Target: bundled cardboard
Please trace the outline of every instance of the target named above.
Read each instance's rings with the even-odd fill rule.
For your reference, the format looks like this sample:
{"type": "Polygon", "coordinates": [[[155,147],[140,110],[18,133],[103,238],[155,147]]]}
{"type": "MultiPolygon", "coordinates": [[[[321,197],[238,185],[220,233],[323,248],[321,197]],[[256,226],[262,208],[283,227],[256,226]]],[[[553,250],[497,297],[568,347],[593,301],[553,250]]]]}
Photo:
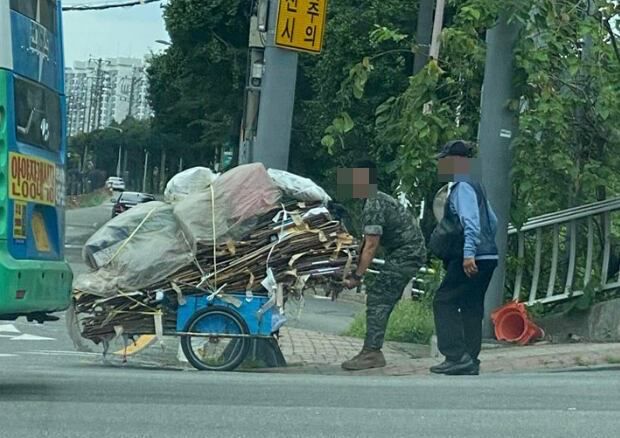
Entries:
{"type": "Polygon", "coordinates": [[[282,193],[259,163],[236,168],[218,177],[205,191],[189,195],[173,206],[162,203],[145,204],[117,217],[91,238],[85,248],[85,257],[97,270],[78,278],[74,285],[74,296],[83,336],[97,342],[119,335],[154,333],[159,320],[165,331],[175,331],[175,310],[189,294],[214,294],[245,293],[249,296],[274,294],[276,284],[283,285],[284,295],[301,294],[307,282],[327,275],[342,279],[355,264],[355,242],[340,222],[333,219],[322,202],[302,202],[282,193]]]}

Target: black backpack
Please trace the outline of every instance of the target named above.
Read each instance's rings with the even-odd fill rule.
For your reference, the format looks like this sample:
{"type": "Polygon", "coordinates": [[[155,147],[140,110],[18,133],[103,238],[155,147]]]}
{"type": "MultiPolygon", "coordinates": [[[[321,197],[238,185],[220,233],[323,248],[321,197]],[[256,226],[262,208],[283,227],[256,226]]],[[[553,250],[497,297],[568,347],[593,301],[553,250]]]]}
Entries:
{"type": "Polygon", "coordinates": [[[432,254],[444,261],[458,259],[463,257],[464,237],[464,230],[458,216],[450,211],[450,195],[446,200],[443,217],[433,231],[429,240],[428,247],[432,254]]]}

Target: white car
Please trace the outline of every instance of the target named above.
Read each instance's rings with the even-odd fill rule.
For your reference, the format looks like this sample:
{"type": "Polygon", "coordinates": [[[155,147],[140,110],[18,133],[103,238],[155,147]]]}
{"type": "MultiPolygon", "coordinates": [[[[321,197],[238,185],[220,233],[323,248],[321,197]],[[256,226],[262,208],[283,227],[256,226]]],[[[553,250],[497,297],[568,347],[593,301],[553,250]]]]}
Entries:
{"type": "Polygon", "coordinates": [[[126,187],[125,184],[124,180],[120,177],[109,177],[107,181],[106,182],[106,187],[115,191],[124,191],[126,187]]]}

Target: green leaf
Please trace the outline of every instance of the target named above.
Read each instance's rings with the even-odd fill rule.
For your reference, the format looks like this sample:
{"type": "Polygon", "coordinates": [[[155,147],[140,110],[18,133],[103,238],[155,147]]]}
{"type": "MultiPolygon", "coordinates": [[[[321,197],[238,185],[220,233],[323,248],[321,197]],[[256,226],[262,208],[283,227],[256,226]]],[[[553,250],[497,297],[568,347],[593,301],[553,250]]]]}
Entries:
{"type": "Polygon", "coordinates": [[[342,113],[343,127],[343,132],[346,133],[350,132],[354,127],[355,123],[347,112],[343,112],[345,113],[342,113]]]}
{"type": "Polygon", "coordinates": [[[337,133],[345,133],[345,121],[342,117],[338,117],[334,119],[332,124],[337,133]]]}
{"type": "Polygon", "coordinates": [[[335,142],[335,140],[333,136],[329,135],[326,135],[322,138],[321,143],[322,145],[328,148],[332,148],[334,146],[335,142]]]}
{"type": "Polygon", "coordinates": [[[364,88],[361,86],[357,84],[354,84],[352,90],[354,97],[359,100],[363,98],[364,94],[364,88]]]}

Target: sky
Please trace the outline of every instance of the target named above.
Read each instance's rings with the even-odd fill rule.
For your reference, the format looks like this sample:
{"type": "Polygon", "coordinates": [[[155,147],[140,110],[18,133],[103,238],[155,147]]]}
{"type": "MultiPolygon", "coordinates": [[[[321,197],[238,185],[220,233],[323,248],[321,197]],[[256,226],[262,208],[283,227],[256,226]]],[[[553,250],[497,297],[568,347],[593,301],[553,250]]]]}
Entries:
{"type": "MultiPolygon", "coordinates": [[[[169,41],[162,16],[161,4],[157,3],[102,11],[68,11],[63,13],[65,49],[65,61],[67,66],[72,66],[75,61],[87,60],[91,57],[131,57],[142,58],[151,52],[160,52],[166,47],[154,42],[158,40],[169,41]]],[[[63,5],[91,4],[104,4],[110,0],[65,0],[63,5]]]]}

